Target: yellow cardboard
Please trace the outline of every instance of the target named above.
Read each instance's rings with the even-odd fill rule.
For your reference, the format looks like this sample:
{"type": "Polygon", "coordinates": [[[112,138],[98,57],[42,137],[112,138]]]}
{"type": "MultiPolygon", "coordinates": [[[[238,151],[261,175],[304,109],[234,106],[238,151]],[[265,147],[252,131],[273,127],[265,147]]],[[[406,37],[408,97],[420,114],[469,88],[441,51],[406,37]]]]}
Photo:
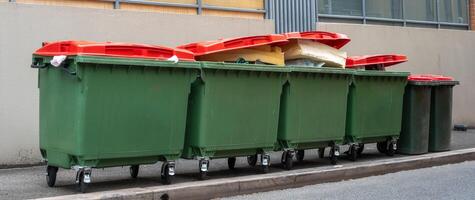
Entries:
{"type": "Polygon", "coordinates": [[[306,59],[312,60],[318,62],[325,62],[324,67],[332,67],[345,68],[347,53],[324,44],[317,42],[309,40],[291,40],[289,44],[287,44],[282,48],[285,56],[285,60],[306,59]]]}
{"type": "Polygon", "coordinates": [[[241,58],[247,61],[254,62],[261,62],[269,64],[277,65],[281,65],[281,66],[285,65],[284,59],[284,55],[280,47],[265,45],[262,46],[242,49],[232,50],[210,54],[196,57],[196,60],[201,61],[210,61],[223,62],[225,61],[230,62],[234,62],[241,58]]]}

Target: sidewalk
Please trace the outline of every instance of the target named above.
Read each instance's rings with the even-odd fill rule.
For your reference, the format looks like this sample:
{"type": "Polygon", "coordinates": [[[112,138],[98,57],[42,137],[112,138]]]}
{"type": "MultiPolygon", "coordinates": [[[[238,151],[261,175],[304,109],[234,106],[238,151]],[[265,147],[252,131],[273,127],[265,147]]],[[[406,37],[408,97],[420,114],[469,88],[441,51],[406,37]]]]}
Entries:
{"type": "MultiPolygon", "coordinates": [[[[23,199],[49,197],[72,194],[77,194],[76,187],[74,182],[75,174],[73,170],[60,170],[58,173],[57,186],[54,188],[49,188],[45,182],[44,165],[35,167],[10,169],[4,169],[0,170],[0,199],[23,199]]],[[[130,179],[128,166],[122,168],[120,167],[101,169],[94,169],[92,175],[92,183],[88,189],[89,193],[131,188],[143,188],[147,187],[160,186],[160,169],[161,163],[141,167],[138,179],[130,179]]],[[[272,164],[269,175],[265,175],[253,176],[251,177],[272,176],[278,174],[294,174],[301,171],[318,171],[336,169],[328,163],[328,159],[319,159],[315,150],[310,151],[306,151],[306,156],[303,163],[295,163],[294,171],[283,171],[280,161],[281,152],[271,154],[272,164]]],[[[210,170],[209,175],[211,180],[226,178],[231,178],[250,177],[259,173],[258,169],[253,168],[248,166],[245,158],[238,158],[236,165],[236,170],[232,171],[227,169],[227,161],[223,159],[212,160],[210,164],[210,170]]],[[[339,163],[341,168],[347,168],[356,167],[373,163],[382,163],[393,160],[400,160],[406,158],[411,158],[411,156],[396,155],[393,159],[377,152],[375,145],[368,145],[365,149],[363,157],[356,162],[351,162],[341,158],[339,163]]],[[[174,183],[178,185],[184,185],[178,183],[190,183],[201,184],[195,178],[198,171],[198,162],[193,160],[178,160],[176,169],[177,175],[175,178],[174,183]]],[[[475,130],[470,130],[466,132],[453,132],[452,137],[452,150],[460,149],[475,148],[475,130]]],[[[346,147],[342,147],[342,152],[346,150],[346,147]]]]}

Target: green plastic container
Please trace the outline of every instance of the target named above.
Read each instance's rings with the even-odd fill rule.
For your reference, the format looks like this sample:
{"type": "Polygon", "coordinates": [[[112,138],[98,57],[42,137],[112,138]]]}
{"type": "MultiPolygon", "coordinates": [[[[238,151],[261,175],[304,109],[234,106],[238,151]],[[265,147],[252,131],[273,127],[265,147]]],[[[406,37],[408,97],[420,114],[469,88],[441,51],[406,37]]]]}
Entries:
{"type": "MultiPolygon", "coordinates": [[[[282,92],[278,134],[278,141],[277,150],[284,150],[283,162],[288,170],[292,167],[292,155],[288,151],[298,151],[297,157],[298,161],[303,159],[302,150],[330,147],[334,147],[338,152],[338,145],[342,143],[345,135],[345,127],[348,91],[352,76],[353,70],[348,70],[328,68],[288,67],[292,70],[287,76],[287,81],[282,92]],[[286,159],[287,155],[291,158],[286,159]]],[[[335,152],[329,157],[336,159],[335,152]]]]}
{"type": "Polygon", "coordinates": [[[192,81],[196,78],[199,68],[199,62],[181,62],[177,63],[140,59],[88,56],[69,56],[61,67],[53,67],[50,63],[51,57],[34,56],[32,67],[39,68],[40,110],[40,147],[42,155],[48,162],[48,170],[52,169],[54,173],[54,167],[69,168],[98,168],[156,163],[158,161],[172,161],[178,159],[181,155],[183,148],[185,134],[187,103],[192,81]]]}
{"type": "Polygon", "coordinates": [[[398,152],[404,154],[409,154],[413,155],[420,154],[428,153],[429,135],[429,130],[431,99],[431,91],[432,87],[435,83],[432,81],[413,81],[411,79],[405,89],[403,108],[403,115],[401,133],[398,142],[398,152]]]}
{"type": "Polygon", "coordinates": [[[268,156],[266,152],[273,150],[277,135],[280,97],[285,73],[288,68],[272,66],[207,62],[202,63],[200,78],[192,84],[192,90],[189,103],[189,109],[187,123],[184,158],[200,160],[200,170],[201,178],[205,177],[209,158],[230,158],[229,162],[230,168],[234,168],[235,157],[242,156],[250,156],[250,164],[255,165],[257,160],[256,154],[262,154],[264,159],[264,170],[267,170],[268,156]]]}
{"type": "Polygon", "coordinates": [[[378,147],[381,150],[388,149],[387,153],[392,156],[396,148],[396,139],[400,136],[403,105],[403,95],[407,80],[408,73],[404,72],[374,71],[355,71],[350,89],[348,101],[348,108],[346,126],[346,134],[345,139],[346,143],[350,145],[349,153],[351,160],[356,160],[357,154],[361,154],[363,148],[363,144],[379,142],[378,147]]]}
{"type": "Polygon", "coordinates": [[[452,117],[452,105],[453,87],[459,84],[459,81],[439,81],[436,86],[432,87],[431,100],[430,122],[429,141],[429,151],[433,152],[444,151],[450,150],[451,137],[452,117]]]}

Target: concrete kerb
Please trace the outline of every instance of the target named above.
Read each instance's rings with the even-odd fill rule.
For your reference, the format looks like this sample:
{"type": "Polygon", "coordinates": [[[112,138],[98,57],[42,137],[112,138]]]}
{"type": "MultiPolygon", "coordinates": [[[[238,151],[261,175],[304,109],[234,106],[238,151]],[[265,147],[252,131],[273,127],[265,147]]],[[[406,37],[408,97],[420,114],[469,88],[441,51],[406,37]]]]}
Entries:
{"type": "Polygon", "coordinates": [[[60,196],[48,198],[43,198],[48,200],[69,199],[73,200],[78,199],[169,199],[206,199],[237,195],[254,193],[287,188],[293,188],[313,184],[324,183],[384,174],[407,170],[422,168],[467,161],[471,160],[475,160],[475,148],[466,149],[444,152],[413,156],[396,158],[378,161],[370,161],[348,167],[339,165],[335,166],[330,166],[323,169],[303,169],[267,174],[217,179],[201,181],[182,183],[166,186],[158,186],[142,188],[134,188],[84,194],[60,196]]]}

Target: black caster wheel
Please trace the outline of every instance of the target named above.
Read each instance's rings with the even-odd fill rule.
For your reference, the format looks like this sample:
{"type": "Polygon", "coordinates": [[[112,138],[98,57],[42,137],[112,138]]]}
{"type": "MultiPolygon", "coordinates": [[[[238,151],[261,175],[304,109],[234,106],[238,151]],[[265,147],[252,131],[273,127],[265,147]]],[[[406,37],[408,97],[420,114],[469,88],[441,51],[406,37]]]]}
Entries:
{"type": "Polygon", "coordinates": [[[80,171],[79,174],[78,184],[78,188],[79,192],[84,193],[86,192],[88,185],[85,181],[84,178],[85,180],[85,175],[84,171],[80,171]]]}
{"type": "Polygon", "coordinates": [[[396,146],[395,142],[390,142],[386,151],[386,155],[391,157],[394,156],[396,150],[396,146]]]}
{"type": "Polygon", "coordinates": [[[200,160],[199,165],[199,174],[198,179],[201,180],[206,180],[208,178],[207,173],[207,172],[209,168],[209,161],[207,160],[200,160]]]}
{"type": "Polygon", "coordinates": [[[269,172],[270,160],[270,156],[267,154],[262,154],[261,157],[261,172],[263,173],[267,173],[269,172]]]}
{"type": "Polygon", "coordinates": [[[329,154],[330,162],[332,165],[336,165],[338,161],[338,157],[337,153],[338,151],[337,147],[332,147],[329,154]]]}
{"type": "Polygon", "coordinates": [[[250,166],[256,166],[257,162],[257,154],[255,155],[249,156],[247,157],[247,161],[250,166]]]}
{"type": "Polygon", "coordinates": [[[331,155],[330,158],[330,162],[332,165],[336,165],[338,162],[338,157],[334,155],[331,155]]]}
{"type": "Polygon", "coordinates": [[[325,148],[319,148],[318,150],[318,154],[319,158],[324,158],[325,148]]]}
{"type": "Polygon", "coordinates": [[[169,163],[166,163],[162,164],[161,176],[161,180],[162,184],[167,185],[171,184],[173,179],[174,169],[173,170],[173,174],[170,173],[170,165],[169,163]]]}
{"type": "Polygon", "coordinates": [[[386,141],[384,142],[378,142],[377,144],[377,148],[378,152],[386,154],[384,153],[386,153],[388,148],[386,147],[388,146],[386,141]]]}
{"type": "Polygon", "coordinates": [[[234,170],[235,169],[236,159],[235,157],[231,157],[227,159],[228,163],[228,166],[230,170],[234,170]]]}
{"type": "Polygon", "coordinates": [[[296,156],[298,162],[302,162],[304,158],[305,152],[304,150],[298,150],[296,156]]]}
{"type": "Polygon", "coordinates": [[[352,144],[353,145],[350,145],[348,153],[349,159],[352,161],[356,161],[357,159],[357,149],[356,145],[352,144]]]}
{"type": "Polygon", "coordinates": [[[293,166],[293,156],[291,151],[284,151],[283,154],[285,154],[284,157],[284,168],[287,170],[291,170],[293,166]]]}
{"type": "Polygon", "coordinates": [[[364,149],[364,144],[359,144],[358,147],[357,152],[357,156],[360,157],[361,157],[362,153],[364,149]]]}
{"type": "Polygon", "coordinates": [[[50,187],[54,187],[56,180],[57,173],[58,169],[58,167],[51,166],[47,166],[46,172],[47,170],[46,181],[48,186],[50,187]]]}
{"type": "Polygon", "coordinates": [[[139,165],[131,165],[129,169],[131,177],[135,179],[136,178],[137,178],[139,171],[139,165]]]}

